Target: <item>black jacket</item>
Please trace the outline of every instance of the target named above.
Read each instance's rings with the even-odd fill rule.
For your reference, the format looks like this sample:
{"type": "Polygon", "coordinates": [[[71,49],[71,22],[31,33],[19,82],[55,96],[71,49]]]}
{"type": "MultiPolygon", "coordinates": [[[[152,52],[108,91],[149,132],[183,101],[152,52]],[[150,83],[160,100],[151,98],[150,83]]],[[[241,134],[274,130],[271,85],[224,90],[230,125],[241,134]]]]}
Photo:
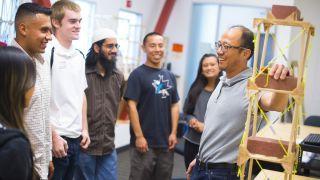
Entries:
{"type": "Polygon", "coordinates": [[[2,127],[0,123],[0,180],[32,180],[32,171],[33,167],[32,166],[33,162],[32,161],[32,155],[30,143],[24,134],[20,131],[16,129],[2,127]]]}

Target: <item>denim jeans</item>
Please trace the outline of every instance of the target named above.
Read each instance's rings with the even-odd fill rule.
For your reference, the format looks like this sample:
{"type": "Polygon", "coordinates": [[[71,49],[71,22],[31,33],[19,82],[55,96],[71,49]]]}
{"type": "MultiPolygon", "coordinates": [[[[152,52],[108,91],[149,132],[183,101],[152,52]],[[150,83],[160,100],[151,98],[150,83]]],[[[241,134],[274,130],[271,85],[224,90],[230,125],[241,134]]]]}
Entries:
{"type": "Polygon", "coordinates": [[[75,179],[80,180],[82,179],[87,180],[117,180],[117,155],[116,150],[112,150],[111,154],[107,154],[99,156],[95,155],[90,155],[86,153],[81,151],[79,157],[79,169],[77,169],[75,179]]]}
{"type": "Polygon", "coordinates": [[[190,180],[238,180],[237,173],[235,169],[223,168],[217,168],[213,169],[205,168],[200,167],[196,162],[196,164],[193,168],[190,180]]]}
{"type": "Polygon", "coordinates": [[[73,178],[75,169],[78,163],[79,158],[80,144],[82,136],[81,138],[81,136],[77,138],[73,138],[61,137],[67,141],[68,147],[67,156],[62,158],[57,158],[53,157],[54,171],[53,178],[51,179],[56,180],[72,180],[73,178]]]}

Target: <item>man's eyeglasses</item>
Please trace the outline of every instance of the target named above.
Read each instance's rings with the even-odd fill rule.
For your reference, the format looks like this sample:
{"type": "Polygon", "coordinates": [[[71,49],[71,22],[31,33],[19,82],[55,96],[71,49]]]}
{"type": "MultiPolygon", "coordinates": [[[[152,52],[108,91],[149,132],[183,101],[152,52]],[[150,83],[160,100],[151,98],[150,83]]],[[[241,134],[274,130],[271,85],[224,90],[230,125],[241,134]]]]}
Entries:
{"type": "Polygon", "coordinates": [[[220,41],[216,42],[215,43],[215,47],[216,51],[218,51],[220,47],[223,52],[227,52],[228,50],[232,48],[237,49],[248,49],[240,46],[234,46],[226,44],[222,44],[220,41]]]}
{"type": "Polygon", "coordinates": [[[104,44],[101,46],[104,46],[109,49],[117,48],[117,49],[121,46],[118,44],[104,44]]]}

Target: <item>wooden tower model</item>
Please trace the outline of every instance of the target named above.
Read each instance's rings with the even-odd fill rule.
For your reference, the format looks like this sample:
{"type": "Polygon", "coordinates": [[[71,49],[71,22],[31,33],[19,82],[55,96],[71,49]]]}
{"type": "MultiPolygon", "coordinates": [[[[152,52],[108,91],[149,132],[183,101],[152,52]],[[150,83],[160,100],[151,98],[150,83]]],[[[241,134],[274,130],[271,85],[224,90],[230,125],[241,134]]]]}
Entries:
{"type": "Polygon", "coordinates": [[[245,129],[242,142],[239,148],[238,163],[241,173],[240,178],[243,179],[246,177],[252,180],[252,172],[253,160],[261,160],[280,164],[284,169],[285,179],[292,179],[292,175],[294,174],[294,168],[299,152],[299,148],[297,148],[296,141],[298,130],[299,117],[301,117],[301,111],[304,94],[304,72],[309,44],[310,40],[310,36],[314,36],[314,28],[310,23],[302,21],[300,18],[300,12],[296,7],[290,6],[282,6],[274,5],[271,12],[269,12],[266,19],[262,18],[255,18],[253,23],[257,31],[255,43],[253,74],[248,83],[248,91],[250,98],[245,129]],[[268,39],[270,35],[270,28],[273,26],[291,26],[301,28],[301,50],[300,58],[298,62],[298,72],[297,77],[289,77],[285,80],[280,82],[269,78],[265,67],[263,67],[266,55],[268,39]],[[293,107],[293,116],[290,137],[289,141],[283,141],[275,139],[258,137],[256,129],[259,109],[258,100],[258,94],[262,91],[267,91],[287,94],[294,99],[295,103],[293,107]],[[263,26],[265,34],[264,43],[262,49],[262,55],[260,59],[258,59],[261,30],[263,26]],[[246,164],[249,159],[249,168],[247,176],[245,176],[245,172],[246,164]],[[258,63],[260,67],[258,69],[258,63]]]}

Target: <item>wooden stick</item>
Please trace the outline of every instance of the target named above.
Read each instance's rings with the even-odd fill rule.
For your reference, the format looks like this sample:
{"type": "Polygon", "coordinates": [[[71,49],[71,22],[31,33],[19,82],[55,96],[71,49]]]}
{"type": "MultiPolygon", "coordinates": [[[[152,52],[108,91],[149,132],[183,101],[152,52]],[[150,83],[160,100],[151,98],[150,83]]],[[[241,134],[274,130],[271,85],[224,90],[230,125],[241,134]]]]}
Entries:
{"type": "Polygon", "coordinates": [[[292,21],[277,19],[270,19],[258,18],[254,18],[254,25],[261,24],[261,23],[268,24],[276,25],[293,26],[300,27],[308,29],[310,28],[311,32],[311,35],[314,35],[314,29],[313,25],[307,22],[299,21],[292,21]]]}
{"type": "Polygon", "coordinates": [[[258,88],[258,90],[263,91],[273,92],[277,93],[288,94],[292,94],[293,91],[278,90],[274,89],[262,88],[258,88]]]}
{"type": "Polygon", "coordinates": [[[300,59],[298,63],[298,75],[297,86],[298,88],[301,84],[302,76],[303,76],[304,62],[303,64],[304,59],[305,45],[305,41],[306,33],[305,30],[301,36],[301,46],[300,59]]]}
{"type": "Polygon", "coordinates": [[[311,33],[309,29],[308,29],[306,33],[307,34],[307,38],[306,41],[304,41],[305,35],[304,33],[302,37],[303,39],[302,46],[302,50],[301,59],[299,63],[298,78],[298,82],[297,86],[299,87],[301,85],[303,76],[304,74],[304,69],[307,56],[307,52],[309,47],[310,36],[310,32],[311,33]]]}
{"type": "Polygon", "coordinates": [[[253,111],[254,114],[253,119],[253,123],[252,136],[255,136],[257,132],[257,126],[256,128],[257,124],[258,110],[258,106],[259,100],[256,95],[254,101],[254,102],[253,106],[254,104],[253,111]]]}
{"type": "Polygon", "coordinates": [[[269,35],[270,26],[269,25],[265,25],[265,36],[264,41],[262,54],[260,63],[260,67],[259,71],[260,70],[264,67],[264,63],[266,56],[267,46],[269,35]]]}
{"type": "Polygon", "coordinates": [[[287,180],[288,179],[288,175],[285,171],[284,175],[284,179],[287,180]]]}
{"type": "Polygon", "coordinates": [[[246,161],[241,167],[241,172],[240,179],[243,180],[244,180],[245,174],[246,161]]]}
{"type": "MultiPolygon", "coordinates": [[[[249,101],[249,105],[247,113],[247,117],[245,131],[243,137],[244,143],[243,141],[243,145],[247,150],[248,137],[250,128],[251,120],[251,116],[252,106],[254,105],[257,98],[256,97],[256,92],[254,95],[250,96],[249,101]]],[[[245,175],[244,172],[245,174],[245,169],[247,161],[245,161],[240,167],[241,171],[241,175],[240,176],[241,180],[244,180],[245,175]]],[[[250,161],[252,160],[251,158],[250,161]]]]}
{"type": "Polygon", "coordinates": [[[247,150],[247,145],[249,132],[250,128],[251,120],[251,115],[253,103],[252,102],[252,98],[255,98],[256,94],[252,95],[254,96],[250,96],[249,101],[249,105],[247,113],[247,118],[245,126],[244,137],[243,135],[244,143],[243,141],[244,145],[244,146],[247,150]]]}
{"type": "Polygon", "coordinates": [[[248,178],[250,180],[252,176],[253,160],[254,159],[250,159],[249,161],[249,165],[248,178]]]}
{"type": "Polygon", "coordinates": [[[294,106],[294,110],[292,123],[291,130],[290,139],[289,141],[288,152],[292,152],[292,148],[293,144],[297,143],[295,141],[297,133],[297,124],[299,116],[300,109],[301,103],[301,101],[296,101],[294,106]]]}
{"type": "Polygon", "coordinates": [[[252,77],[255,77],[258,69],[257,68],[257,64],[259,60],[258,61],[259,49],[259,45],[261,32],[260,31],[261,24],[258,24],[257,29],[257,34],[255,42],[254,55],[254,62],[253,69],[253,73],[252,77]]]}
{"type": "Polygon", "coordinates": [[[250,160],[251,159],[255,159],[265,161],[276,163],[280,164],[284,161],[283,160],[276,157],[265,156],[263,155],[257,154],[253,154],[249,153],[250,160]]]}

